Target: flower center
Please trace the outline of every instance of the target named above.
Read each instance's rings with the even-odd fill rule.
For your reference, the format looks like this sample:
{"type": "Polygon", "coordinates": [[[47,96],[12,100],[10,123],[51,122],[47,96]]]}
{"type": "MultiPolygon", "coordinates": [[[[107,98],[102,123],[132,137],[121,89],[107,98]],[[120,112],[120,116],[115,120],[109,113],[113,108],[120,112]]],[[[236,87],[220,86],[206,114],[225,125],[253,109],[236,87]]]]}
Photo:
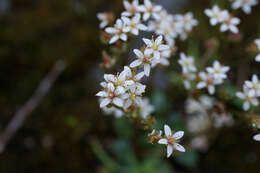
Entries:
{"type": "Polygon", "coordinates": [[[131,99],[135,99],[136,95],[135,93],[131,93],[130,96],[131,99]]]}
{"type": "Polygon", "coordinates": [[[143,60],[144,63],[150,63],[150,61],[148,57],[144,57],[143,60]]]}
{"type": "Polygon", "coordinates": [[[116,96],[115,95],[113,91],[109,91],[109,98],[112,99],[116,96]]]}
{"type": "Polygon", "coordinates": [[[132,28],[136,28],[136,26],[137,24],[133,22],[130,24],[131,29],[132,28]]]}
{"type": "Polygon", "coordinates": [[[257,90],[258,88],[259,90],[259,85],[258,84],[254,84],[253,87],[253,89],[257,90]]]}
{"type": "Polygon", "coordinates": [[[207,79],[206,81],[208,85],[212,85],[213,84],[213,80],[211,79],[207,79]]]}
{"type": "Polygon", "coordinates": [[[153,42],[152,49],[154,50],[158,50],[158,45],[157,45],[154,43],[153,42]]]}
{"type": "Polygon", "coordinates": [[[176,140],[175,138],[169,138],[168,141],[169,144],[174,145],[174,144],[176,140]]]}

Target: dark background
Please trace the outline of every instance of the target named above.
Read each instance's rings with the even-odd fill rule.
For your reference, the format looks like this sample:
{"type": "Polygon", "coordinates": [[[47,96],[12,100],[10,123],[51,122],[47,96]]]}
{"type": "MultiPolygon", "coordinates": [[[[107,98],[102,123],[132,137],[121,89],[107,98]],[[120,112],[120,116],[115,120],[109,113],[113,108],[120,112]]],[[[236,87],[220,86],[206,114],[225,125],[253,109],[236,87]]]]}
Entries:
{"type": "MultiPolygon", "coordinates": [[[[15,113],[29,98],[56,61],[62,58],[68,66],[55,83],[48,94],[11,140],[6,149],[0,156],[0,172],[6,173],[61,172],[129,172],[133,173],[138,172],[218,172],[255,173],[260,171],[260,144],[252,140],[253,130],[243,122],[239,123],[232,128],[219,130],[218,133],[211,132],[215,137],[209,150],[205,153],[194,152],[183,158],[164,159],[164,148],[148,144],[145,137],[147,133],[125,120],[117,120],[111,116],[102,115],[95,93],[99,90],[99,83],[102,79],[104,71],[98,66],[101,60],[101,52],[104,47],[99,40],[99,31],[96,13],[104,11],[113,11],[118,16],[123,9],[121,0],[5,0],[1,0],[0,31],[0,132],[4,129],[15,113]]],[[[155,72],[150,89],[153,93],[148,94],[157,106],[167,105],[164,112],[157,112],[156,116],[163,114],[162,121],[175,122],[175,112],[165,113],[170,110],[183,108],[185,92],[182,87],[160,86],[154,84],[159,77],[169,83],[164,69],[160,69],[155,72]]],[[[203,15],[202,11],[214,1],[198,0],[179,4],[180,0],[176,0],[176,4],[169,1],[171,8],[167,2],[163,1],[167,8],[179,12],[195,11],[196,18],[200,20],[203,15]]],[[[259,22],[259,5],[253,9],[254,13],[250,17],[242,16],[243,26],[250,25],[249,31],[255,35],[249,37],[245,34],[244,42],[230,44],[235,47],[233,55],[242,56],[239,48],[245,46],[247,39],[256,38],[259,22]]],[[[200,39],[204,39],[209,35],[209,27],[201,30],[196,28],[195,32],[200,39]]],[[[229,54],[231,47],[224,47],[223,57],[229,54]]],[[[236,66],[231,57],[225,60],[232,66],[236,66]]],[[[207,25],[207,18],[202,17],[202,26],[207,25]]],[[[203,42],[198,46],[203,52],[203,42]]],[[[180,49],[188,48],[183,44],[180,49]]]]}

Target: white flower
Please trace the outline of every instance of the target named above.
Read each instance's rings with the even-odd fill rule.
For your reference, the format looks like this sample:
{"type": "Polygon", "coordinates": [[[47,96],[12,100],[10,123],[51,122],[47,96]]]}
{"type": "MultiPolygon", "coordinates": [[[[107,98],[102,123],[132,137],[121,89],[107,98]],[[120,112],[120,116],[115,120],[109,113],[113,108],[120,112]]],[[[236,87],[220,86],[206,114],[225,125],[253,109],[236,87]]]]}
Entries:
{"type": "Polygon", "coordinates": [[[214,76],[212,74],[208,74],[204,72],[200,72],[199,75],[199,76],[201,80],[202,81],[197,84],[197,89],[199,89],[206,88],[207,86],[209,94],[211,94],[211,95],[215,93],[215,85],[216,83],[220,84],[216,81],[215,82],[214,76]]]}
{"type": "Polygon", "coordinates": [[[211,8],[213,9],[207,9],[204,11],[206,15],[210,18],[210,23],[213,27],[214,26],[219,23],[223,22],[225,19],[227,15],[228,17],[228,12],[226,10],[222,10],[216,5],[215,5],[211,8]]]}
{"type": "Polygon", "coordinates": [[[173,151],[173,149],[175,149],[181,152],[185,152],[185,148],[179,144],[177,142],[183,137],[184,133],[183,131],[179,131],[173,134],[172,133],[172,132],[169,126],[168,125],[164,125],[164,128],[165,138],[160,139],[158,142],[160,144],[168,145],[167,146],[167,157],[170,157],[172,155],[173,151]]]}
{"type": "Polygon", "coordinates": [[[238,9],[241,8],[246,14],[250,14],[251,12],[251,7],[257,5],[258,1],[256,0],[234,0],[232,4],[232,8],[234,9],[238,9]]]}
{"type": "Polygon", "coordinates": [[[189,12],[184,15],[178,15],[176,16],[180,18],[181,19],[177,19],[182,22],[182,25],[184,29],[184,31],[188,31],[189,32],[191,31],[193,27],[198,25],[198,21],[197,20],[193,18],[193,14],[190,12],[189,12]]]}
{"type": "Polygon", "coordinates": [[[178,62],[182,67],[183,74],[184,73],[196,72],[197,70],[194,64],[194,58],[191,56],[187,56],[182,52],[181,51],[180,58],[178,61],[178,62]]]}
{"type": "Polygon", "coordinates": [[[237,27],[237,26],[240,22],[240,19],[236,17],[229,16],[222,24],[220,28],[221,33],[222,32],[226,32],[225,31],[229,30],[233,33],[235,33],[235,34],[239,32],[239,31],[237,27]]]}
{"type": "Polygon", "coordinates": [[[122,97],[125,99],[126,99],[124,106],[125,109],[129,108],[134,102],[137,106],[140,106],[142,103],[142,95],[145,91],[146,86],[141,84],[142,83],[136,83],[136,84],[131,86],[128,91],[128,92],[123,95],[122,97]]]}
{"type": "Polygon", "coordinates": [[[255,91],[253,90],[249,90],[245,87],[244,86],[243,92],[238,92],[237,91],[236,96],[239,98],[243,100],[244,100],[243,107],[244,111],[245,111],[249,110],[250,106],[250,105],[257,106],[259,105],[258,99],[256,98],[255,91]]]}
{"type": "Polygon", "coordinates": [[[139,5],[139,1],[137,0],[133,0],[132,3],[130,3],[126,0],[123,1],[124,8],[127,10],[121,13],[123,14],[120,15],[125,16],[129,16],[127,17],[134,15],[141,10],[138,9],[140,8],[139,5]]]}
{"type": "Polygon", "coordinates": [[[168,50],[171,48],[168,45],[164,44],[162,44],[163,37],[162,36],[158,36],[154,41],[154,39],[150,40],[145,38],[143,38],[143,40],[146,45],[147,46],[146,51],[152,54],[153,54],[154,58],[159,59],[160,59],[161,50],[162,51],[168,50]]]}
{"type": "Polygon", "coordinates": [[[108,27],[104,30],[108,33],[112,35],[113,35],[109,42],[109,44],[113,44],[114,43],[118,40],[121,39],[123,41],[127,41],[127,36],[123,30],[124,25],[123,24],[122,20],[121,19],[117,19],[116,21],[116,25],[115,23],[114,27],[108,27]]]}
{"type": "Polygon", "coordinates": [[[257,75],[254,74],[252,77],[252,81],[245,81],[245,85],[249,90],[253,90],[258,98],[260,95],[260,82],[257,76],[257,75]]]}
{"type": "Polygon", "coordinates": [[[125,66],[123,72],[124,72],[126,76],[125,76],[126,78],[124,83],[124,87],[128,89],[130,86],[134,85],[143,78],[144,74],[144,72],[141,72],[137,74],[134,74],[131,69],[127,66],[125,66]]]}
{"type": "Polygon", "coordinates": [[[135,35],[138,35],[139,34],[139,30],[141,30],[146,31],[147,29],[147,27],[143,24],[140,23],[140,19],[141,17],[139,13],[138,13],[131,19],[130,19],[126,17],[123,16],[122,19],[124,21],[124,25],[125,25],[123,29],[124,32],[130,32],[135,35]]]}
{"type": "MultiPolygon", "coordinates": [[[[259,52],[260,52],[260,39],[257,39],[253,42],[255,43],[257,47],[259,52]]],[[[258,62],[260,62],[260,53],[256,56],[255,60],[258,62]]]]}
{"type": "Polygon", "coordinates": [[[97,17],[101,22],[99,26],[101,28],[103,28],[109,24],[110,21],[111,23],[111,18],[113,18],[112,14],[108,13],[99,13],[98,12],[97,17]]]}
{"type": "Polygon", "coordinates": [[[162,7],[158,5],[156,5],[149,0],[144,0],[144,5],[140,6],[140,11],[144,13],[143,18],[144,21],[148,20],[150,17],[151,15],[154,19],[158,20],[159,18],[159,14],[157,14],[161,11],[162,7]]]}
{"type": "Polygon", "coordinates": [[[228,72],[230,68],[227,66],[221,66],[219,62],[218,61],[214,61],[213,66],[214,67],[207,67],[206,69],[208,73],[213,75],[215,80],[217,81],[221,81],[219,82],[222,83],[222,80],[227,78],[227,77],[226,73],[228,72]]]}
{"type": "Polygon", "coordinates": [[[140,110],[140,115],[141,113],[142,118],[146,119],[146,117],[152,113],[153,111],[154,113],[154,108],[150,103],[148,98],[143,98],[139,106],[140,110]]]}
{"type": "Polygon", "coordinates": [[[112,83],[108,83],[106,87],[103,91],[98,92],[96,95],[97,96],[101,97],[101,101],[100,106],[102,108],[106,106],[111,103],[112,103],[117,106],[119,107],[123,107],[123,99],[121,97],[122,91],[119,90],[121,89],[115,89],[114,85],[112,83]]]}
{"type": "Polygon", "coordinates": [[[147,76],[151,75],[150,74],[151,66],[153,63],[157,63],[158,60],[154,59],[156,58],[151,57],[151,53],[150,51],[146,51],[143,53],[139,50],[138,49],[134,49],[134,53],[136,54],[137,58],[137,60],[133,61],[130,65],[131,68],[138,67],[136,66],[141,66],[141,64],[144,68],[144,74],[147,76]]]}

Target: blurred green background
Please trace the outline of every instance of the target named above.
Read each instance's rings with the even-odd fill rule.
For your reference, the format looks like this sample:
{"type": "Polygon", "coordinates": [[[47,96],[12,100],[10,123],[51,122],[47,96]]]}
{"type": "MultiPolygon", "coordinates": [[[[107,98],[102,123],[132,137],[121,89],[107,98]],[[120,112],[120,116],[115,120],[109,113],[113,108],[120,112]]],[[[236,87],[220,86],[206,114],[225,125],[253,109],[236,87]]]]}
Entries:
{"type": "MultiPolygon", "coordinates": [[[[50,91],[37,108],[26,120],[22,127],[11,140],[4,152],[0,154],[0,173],[23,173],[68,172],[79,173],[83,172],[112,173],[164,173],[177,172],[182,173],[189,172],[194,173],[198,172],[207,173],[234,172],[239,173],[260,172],[260,144],[252,140],[253,131],[242,122],[237,124],[232,128],[227,128],[211,134],[216,136],[212,142],[213,143],[206,153],[201,153],[190,150],[184,154],[178,154],[170,159],[165,159],[165,148],[161,146],[154,146],[147,142],[147,133],[126,120],[103,115],[100,109],[95,94],[99,89],[99,83],[102,79],[104,71],[98,65],[101,61],[101,52],[104,47],[99,40],[99,23],[96,17],[96,12],[113,11],[118,16],[123,9],[122,0],[10,0],[9,8],[1,11],[0,20],[0,131],[4,129],[15,113],[29,98],[55,62],[59,59],[63,59],[68,66],[55,83],[50,91]]],[[[165,69],[157,69],[155,77],[151,80],[154,85],[150,86],[148,94],[156,108],[155,116],[159,121],[157,127],[162,129],[163,123],[167,123],[177,129],[184,129],[181,117],[181,112],[186,94],[182,87],[169,85],[170,81],[165,69]],[[166,86],[156,86],[156,75],[165,80],[166,86]]],[[[184,12],[191,11],[195,12],[195,18],[202,21],[202,26],[207,26],[201,30],[197,28],[188,43],[180,45],[180,49],[189,50],[194,54],[203,51],[201,40],[195,38],[206,39],[217,33],[217,29],[207,33],[209,29],[207,18],[203,14],[203,10],[216,1],[196,0],[189,1],[175,0],[182,1],[182,7],[171,3],[178,12],[184,12]]],[[[244,40],[255,37],[258,32],[260,15],[258,6],[253,9],[254,13],[249,17],[241,17],[245,22],[242,26],[251,25],[247,33],[254,33],[253,37],[245,35],[244,40]]],[[[230,49],[235,45],[236,49],[231,51],[242,58],[241,52],[237,48],[239,43],[232,43],[231,46],[224,46],[222,57],[230,55],[230,49]]],[[[232,61],[233,55],[226,63],[232,66],[238,65],[232,61]]],[[[241,41],[239,44],[242,48],[246,42],[241,41]]]]}

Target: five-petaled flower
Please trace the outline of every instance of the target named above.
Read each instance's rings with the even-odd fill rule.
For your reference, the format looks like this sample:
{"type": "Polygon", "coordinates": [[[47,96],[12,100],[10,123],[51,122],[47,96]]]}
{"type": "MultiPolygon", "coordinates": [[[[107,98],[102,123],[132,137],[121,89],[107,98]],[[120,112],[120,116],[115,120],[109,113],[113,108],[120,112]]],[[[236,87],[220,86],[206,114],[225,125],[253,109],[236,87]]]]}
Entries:
{"type": "Polygon", "coordinates": [[[114,43],[118,40],[121,39],[123,41],[127,41],[127,35],[124,31],[124,25],[122,20],[121,19],[117,19],[116,21],[116,25],[115,23],[114,27],[107,27],[105,30],[107,33],[112,35],[111,40],[110,38],[109,44],[113,44],[114,43]]]}
{"type": "Polygon", "coordinates": [[[164,128],[165,138],[161,138],[158,142],[160,144],[168,145],[167,146],[167,157],[170,157],[172,154],[174,149],[175,149],[181,152],[185,152],[185,148],[179,144],[178,143],[179,139],[181,139],[183,137],[184,133],[183,131],[179,131],[173,134],[172,133],[171,129],[168,125],[164,125],[164,128]]]}

